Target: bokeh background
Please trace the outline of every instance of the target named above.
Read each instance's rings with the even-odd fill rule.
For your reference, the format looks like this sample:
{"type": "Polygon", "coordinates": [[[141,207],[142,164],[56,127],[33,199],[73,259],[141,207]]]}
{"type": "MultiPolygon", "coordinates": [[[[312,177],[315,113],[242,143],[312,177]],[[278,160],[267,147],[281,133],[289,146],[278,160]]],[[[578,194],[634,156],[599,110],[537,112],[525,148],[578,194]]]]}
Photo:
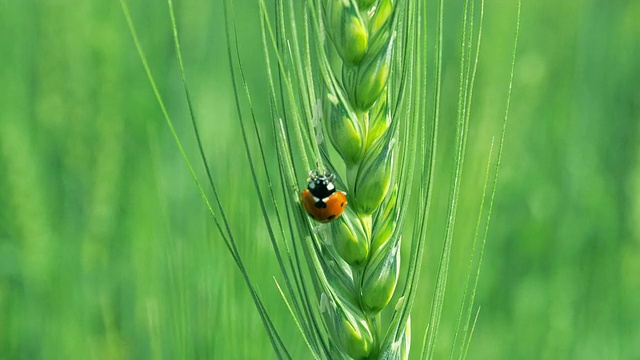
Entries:
{"type": "MultiPolygon", "coordinates": [[[[0,8],[0,359],[125,359],[164,358],[267,359],[275,356],[241,277],[216,231],[171,137],[142,68],[118,1],[2,0],[0,8]]],[[[640,1],[563,1],[524,1],[509,126],[476,305],[482,307],[468,357],[472,359],[640,359],[640,1]]],[[[240,139],[226,53],[221,1],[184,0],[176,3],[187,74],[210,160],[245,261],[295,359],[309,358],[304,346],[271,280],[278,272],[259,211],[240,139]]],[[[450,281],[436,358],[448,356],[482,188],[481,179],[492,137],[498,134],[504,112],[516,13],[516,2],[488,1],[468,152],[450,281]]],[[[418,349],[428,314],[443,232],[450,171],[452,130],[456,97],[461,4],[447,3],[442,137],[431,231],[414,316],[414,347],[418,349]]],[[[197,154],[173,49],[167,6],[163,1],[128,1],[161,93],[192,160],[197,154]]],[[[268,124],[264,67],[261,55],[256,1],[238,0],[240,47],[259,118],[268,124]]]]}

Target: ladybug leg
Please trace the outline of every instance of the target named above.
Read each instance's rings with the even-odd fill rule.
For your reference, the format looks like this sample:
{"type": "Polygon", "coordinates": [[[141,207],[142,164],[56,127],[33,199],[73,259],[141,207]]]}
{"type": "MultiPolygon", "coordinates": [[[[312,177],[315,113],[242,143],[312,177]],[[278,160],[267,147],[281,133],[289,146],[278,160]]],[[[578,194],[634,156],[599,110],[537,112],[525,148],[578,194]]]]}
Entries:
{"type": "Polygon", "coordinates": [[[311,230],[313,231],[311,232],[315,235],[319,234],[321,231],[321,225],[314,225],[311,230]]]}
{"type": "Polygon", "coordinates": [[[331,245],[331,239],[329,227],[325,226],[322,224],[318,223],[317,225],[313,226],[311,230],[314,235],[318,235],[320,241],[326,245],[331,245]]]}

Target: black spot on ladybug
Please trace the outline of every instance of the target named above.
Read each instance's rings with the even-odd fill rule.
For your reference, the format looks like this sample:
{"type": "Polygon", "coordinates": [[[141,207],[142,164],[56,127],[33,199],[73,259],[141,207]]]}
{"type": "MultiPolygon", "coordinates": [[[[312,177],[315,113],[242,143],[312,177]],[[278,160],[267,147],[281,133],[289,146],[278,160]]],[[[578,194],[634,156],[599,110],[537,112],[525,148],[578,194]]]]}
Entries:
{"type": "Polygon", "coordinates": [[[342,202],[340,206],[343,207],[344,207],[344,202],[342,202]]]}
{"type": "Polygon", "coordinates": [[[326,203],[322,201],[319,201],[315,203],[315,207],[318,208],[325,208],[327,207],[326,203]]]}
{"type": "Polygon", "coordinates": [[[333,220],[335,217],[335,215],[331,215],[326,219],[329,220],[333,220]]]}

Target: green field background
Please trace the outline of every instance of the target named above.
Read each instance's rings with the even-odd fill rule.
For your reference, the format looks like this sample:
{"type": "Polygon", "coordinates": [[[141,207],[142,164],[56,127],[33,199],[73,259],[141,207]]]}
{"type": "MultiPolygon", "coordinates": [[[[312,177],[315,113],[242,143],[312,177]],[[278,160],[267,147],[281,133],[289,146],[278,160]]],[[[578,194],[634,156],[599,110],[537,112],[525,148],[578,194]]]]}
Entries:
{"type": "MultiPolygon", "coordinates": [[[[0,359],[270,359],[276,357],[244,283],[211,220],[166,125],[137,54],[118,0],[0,0],[0,359]]],[[[510,117],[496,197],[475,308],[481,308],[469,354],[469,359],[640,359],[640,2],[636,1],[524,1],[510,117]]],[[[279,273],[258,205],[241,139],[227,60],[221,1],[186,0],[175,3],[187,74],[195,108],[216,181],[245,261],[294,359],[311,358],[272,281],[279,273]]],[[[491,141],[499,132],[504,115],[517,8],[514,1],[486,1],[485,24],[447,297],[435,358],[449,357],[482,189],[482,179],[491,141]]],[[[416,360],[429,312],[442,243],[452,157],[462,5],[446,1],[442,122],[434,201],[420,287],[413,314],[413,347],[416,360]]],[[[162,1],[129,0],[132,15],[160,91],[199,176],[205,176],[197,154],[174,53],[167,4],[162,1]]],[[[261,48],[257,1],[237,0],[240,50],[260,123],[269,129],[268,92],[261,48]]],[[[273,152],[271,138],[265,146],[273,152]]]]}

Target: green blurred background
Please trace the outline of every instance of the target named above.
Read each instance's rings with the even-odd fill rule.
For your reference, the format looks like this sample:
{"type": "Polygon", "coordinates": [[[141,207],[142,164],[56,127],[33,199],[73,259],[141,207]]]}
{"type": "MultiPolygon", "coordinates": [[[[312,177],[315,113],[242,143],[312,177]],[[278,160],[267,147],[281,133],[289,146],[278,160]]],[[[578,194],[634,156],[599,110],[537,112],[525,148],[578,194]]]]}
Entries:
{"type": "MultiPolygon", "coordinates": [[[[171,137],[141,66],[118,1],[0,0],[0,317],[0,359],[274,358],[274,354],[245,285],[215,229],[171,137]]],[[[640,62],[640,1],[524,1],[510,120],[477,301],[481,310],[469,356],[473,359],[640,359],[640,62]]],[[[188,78],[214,173],[244,257],[294,358],[309,358],[271,279],[278,272],[260,215],[240,141],[225,49],[221,1],[186,0],[176,3],[188,78]]],[[[515,2],[489,1],[475,96],[471,132],[451,275],[436,358],[444,358],[450,349],[480,196],[482,174],[492,136],[498,135],[504,111],[516,12],[515,2]]],[[[447,3],[443,121],[431,236],[414,313],[414,347],[418,349],[428,314],[443,232],[451,156],[451,134],[455,108],[461,5],[447,3]]],[[[193,160],[197,155],[173,50],[167,7],[163,1],[130,0],[132,13],[162,95],[193,160]]],[[[238,0],[241,49],[260,119],[267,123],[265,74],[260,49],[256,1],[238,0]]]]}

